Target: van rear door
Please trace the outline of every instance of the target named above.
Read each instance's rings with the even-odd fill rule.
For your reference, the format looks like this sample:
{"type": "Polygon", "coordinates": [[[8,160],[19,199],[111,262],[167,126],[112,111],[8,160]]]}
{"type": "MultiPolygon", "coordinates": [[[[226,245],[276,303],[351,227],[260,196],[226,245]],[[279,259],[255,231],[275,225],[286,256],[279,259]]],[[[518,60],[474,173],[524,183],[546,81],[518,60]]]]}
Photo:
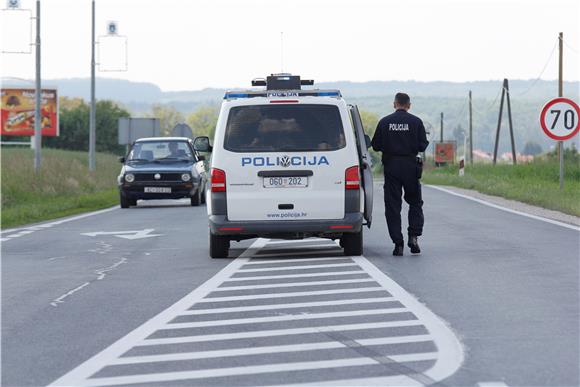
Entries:
{"type": "Polygon", "coordinates": [[[362,185],[364,192],[364,217],[367,223],[367,226],[370,228],[372,221],[373,199],[373,184],[372,163],[372,159],[368,150],[368,146],[365,133],[359,111],[357,106],[349,105],[352,120],[356,137],[359,159],[359,163],[361,170],[362,185]]]}
{"type": "Polygon", "coordinates": [[[224,135],[224,148],[228,165],[227,178],[227,210],[229,219],[235,221],[263,220],[267,221],[293,220],[342,219],[345,213],[345,169],[358,163],[351,150],[347,150],[342,116],[337,105],[299,103],[295,101],[270,101],[266,104],[234,106],[230,109],[224,135]]]}

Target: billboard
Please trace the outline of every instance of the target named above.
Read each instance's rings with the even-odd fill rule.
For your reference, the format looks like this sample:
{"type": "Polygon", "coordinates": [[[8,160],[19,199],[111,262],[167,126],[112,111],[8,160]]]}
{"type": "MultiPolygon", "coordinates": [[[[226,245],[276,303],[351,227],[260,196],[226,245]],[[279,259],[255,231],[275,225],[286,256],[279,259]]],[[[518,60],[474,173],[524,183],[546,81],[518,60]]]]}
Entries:
{"type": "MultiPolygon", "coordinates": [[[[34,136],[35,96],[35,92],[34,88],[15,88],[9,87],[0,89],[0,95],[1,119],[0,123],[1,135],[22,136],[34,136]]],[[[43,89],[41,96],[41,120],[42,136],[58,136],[59,132],[58,111],[58,94],[56,89],[43,89]]]]}
{"type": "Polygon", "coordinates": [[[435,150],[434,159],[435,163],[439,164],[448,163],[454,163],[455,157],[455,142],[435,142],[435,150]]]}
{"type": "Polygon", "coordinates": [[[157,137],[161,136],[160,121],[158,118],[129,118],[123,117],[118,119],[118,144],[123,145],[127,145],[131,144],[138,139],[148,137],[157,137]]]}

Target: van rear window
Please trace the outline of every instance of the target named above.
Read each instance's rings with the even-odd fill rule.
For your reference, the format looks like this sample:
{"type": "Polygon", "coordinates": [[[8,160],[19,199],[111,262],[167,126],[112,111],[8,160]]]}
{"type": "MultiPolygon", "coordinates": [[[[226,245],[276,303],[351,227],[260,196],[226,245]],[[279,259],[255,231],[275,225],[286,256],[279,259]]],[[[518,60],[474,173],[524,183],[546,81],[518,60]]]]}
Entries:
{"type": "Polygon", "coordinates": [[[281,152],[304,151],[329,151],[341,149],[346,146],[342,122],[338,107],[333,105],[303,104],[295,105],[261,105],[233,107],[230,111],[225,134],[224,149],[235,152],[281,152]]]}

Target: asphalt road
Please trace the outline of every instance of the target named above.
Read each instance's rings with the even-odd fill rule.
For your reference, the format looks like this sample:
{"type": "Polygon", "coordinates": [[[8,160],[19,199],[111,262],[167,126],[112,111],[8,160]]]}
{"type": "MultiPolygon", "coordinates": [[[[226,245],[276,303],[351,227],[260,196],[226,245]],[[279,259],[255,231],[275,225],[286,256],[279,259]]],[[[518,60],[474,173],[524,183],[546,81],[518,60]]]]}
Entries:
{"type": "Polygon", "coordinates": [[[420,256],[391,257],[380,191],[377,187],[373,229],[365,231],[365,255],[359,258],[344,257],[336,244],[322,240],[290,242],[261,239],[232,244],[231,259],[213,260],[207,257],[207,221],[205,207],[191,208],[186,201],[147,202],[128,210],[114,209],[84,217],[2,232],[2,386],[77,385],[268,385],[287,384],[346,385],[434,384],[449,386],[501,385],[518,386],[579,386],[579,263],[580,233],[574,229],[518,215],[425,187],[426,230],[420,241],[424,251],[420,256]]]}

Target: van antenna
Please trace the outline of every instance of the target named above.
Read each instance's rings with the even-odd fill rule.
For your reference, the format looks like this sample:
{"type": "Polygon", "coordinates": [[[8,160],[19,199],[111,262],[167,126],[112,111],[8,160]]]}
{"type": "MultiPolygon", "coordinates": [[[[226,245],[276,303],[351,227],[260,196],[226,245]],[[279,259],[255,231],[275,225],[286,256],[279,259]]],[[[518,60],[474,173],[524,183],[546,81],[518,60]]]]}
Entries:
{"type": "Polygon", "coordinates": [[[280,45],[281,54],[281,73],[284,73],[284,68],[283,70],[284,65],[284,61],[283,54],[284,54],[283,47],[283,32],[280,32],[280,40],[281,46],[280,45]]]}

